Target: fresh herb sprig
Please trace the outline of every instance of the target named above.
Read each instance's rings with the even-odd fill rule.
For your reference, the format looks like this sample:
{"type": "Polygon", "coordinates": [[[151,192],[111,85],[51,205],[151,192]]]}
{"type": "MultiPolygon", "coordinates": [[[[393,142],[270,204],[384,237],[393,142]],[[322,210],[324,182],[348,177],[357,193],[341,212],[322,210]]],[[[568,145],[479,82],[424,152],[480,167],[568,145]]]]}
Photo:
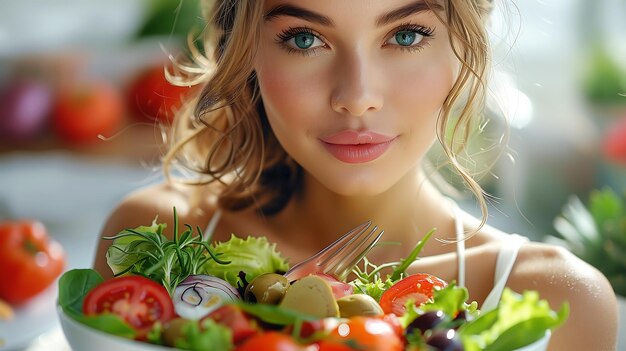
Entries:
{"type": "Polygon", "coordinates": [[[369,295],[379,302],[381,294],[398,281],[406,276],[406,271],[412,263],[418,259],[419,254],[427,242],[437,229],[433,228],[419,241],[406,258],[400,260],[395,262],[390,262],[379,265],[375,265],[364,257],[362,268],[356,265],[353,271],[356,277],[351,283],[357,292],[369,295]],[[389,268],[393,269],[391,273],[383,277],[381,271],[389,268]]]}
{"type": "Polygon", "coordinates": [[[191,226],[185,225],[186,230],[179,234],[177,213],[174,207],[174,233],[172,241],[163,234],[166,224],[157,224],[155,219],[150,227],[142,226],[132,229],[126,229],[114,236],[103,238],[114,242],[107,251],[107,262],[112,269],[116,277],[127,273],[144,276],[160,283],[166,288],[171,295],[178,284],[190,275],[202,274],[202,268],[206,262],[212,260],[219,264],[225,265],[231,263],[218,258],[219,254],[214,253],[209,243],[203,239],[201,229],[196,226],[197,234],[195,235],[191,226]]]}

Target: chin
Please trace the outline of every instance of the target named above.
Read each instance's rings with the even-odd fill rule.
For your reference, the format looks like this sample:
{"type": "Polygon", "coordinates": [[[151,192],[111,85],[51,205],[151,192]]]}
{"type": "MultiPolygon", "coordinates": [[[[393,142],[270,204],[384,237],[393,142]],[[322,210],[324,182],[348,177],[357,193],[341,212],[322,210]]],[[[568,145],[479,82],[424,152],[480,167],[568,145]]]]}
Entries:
{"type": "Polygon", "coordinates": [[[390,189],[392,185],[396,182],[394,177],[386,172],[377,172],[373,167],[360,171],[355,171],[343,172],[337,169],[329,168],[317,174],[311,174],[320,185],[337,194],[348,197],[359,196],[375,196],[383,193],[390,189]]]}

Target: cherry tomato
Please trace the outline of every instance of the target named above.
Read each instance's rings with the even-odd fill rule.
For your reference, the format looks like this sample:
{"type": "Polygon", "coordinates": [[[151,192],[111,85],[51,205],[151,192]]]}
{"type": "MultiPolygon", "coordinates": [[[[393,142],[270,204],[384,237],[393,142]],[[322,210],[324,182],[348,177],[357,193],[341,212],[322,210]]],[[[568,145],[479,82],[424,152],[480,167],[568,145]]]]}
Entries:
{"type": "Polygon", "coordinates": [[[399,281],[383,293],[380,300],[380,305],[385,313],[393,313],[399,316],[403,315],[406,311],[405,303],[409,300],[414,300],[416,307],[422,304],[433,298],[433,291],[436,287],[440,288],[444,287],[448,284],[437,277],[424,273],[418,273],[407,277],[399,281]]]}
{"type": "Polygon", "coordinates": [[[110,137],[119,129],[123,121],[124,113],[124,104],[119,92],[113,87],[106,83],[85,82],[61,88],[58,92],[55,103],[52,109],[52,119],[54,130],[63,141],[72,144],[82,144],[93,143],[99,140],[98,136],[110,137]]]}
{"type": "Polygon", "coordinates": [[[27,220],[9,221],[0,222],[0,278],[0,298],[12,304],[21,304],[43,291],[54,282],[57,277],[63,272],[66,262],[65,254],[60,244],[49,237],[43,224],[37,221],[27,220]]]}
{"type": "Polygon", "coordinates": [[[307,349],[300,345],[290,336],[282,333],[269,331],[269,332],[261,333],[248,339],[241,345],[234,350],[237,351],[257,351],[261,350],[266,351],[303,351],[307,349]]]}
{"type": "Polygon", "coordinates": [[[180,109],[185,99],[189,97],[198,87],[174,86],[166,79],[163,65],[158,65],[149,68],[139,74],[131,84],[128,89],[127,96],[127,103],[133,116],[142,120],[152,122],[156,121],[169,124],[174,120],[176,111],[180,109]]]}
{"type": "Polygon", "coordinates": [[[381,319],[389,324],[398,336],[402,337],[404,335],[405,331],[398,316],[396,314],[392,313],[387,313],[389,314],[384,314],[383,316],[375,317],[381,319]]]}
{"type": "Polygon", "coordinates": [[[88,315],[97,315],[105,313],[111,313],[119,316],[137,331],[137,338],[141,340],[157,321],[164,323],[175,317],[175,310],[171,299],[166,289],[159,284],[147,278],[139,276],[124,276],[105,281],[94,288],[86,295],[83,304],[83,314],[88,315]]]}
{"type": "Polygon", "coordinates": [[[380,351],[399,351],[403,350],[404,344],[400,336],[395,331],[393,326],[383,320],[378,318],[357,316],[351,318],[346,321],[341,323],[332,331],[328,337],[318,344],[324,351],[337,350],[357,350],[380,351]]]}
{"type": "Polygon", "coordinates": [[[351,347],[350,347],[348,343],[344,343],[333,341],[322,340],[315,345],[317,347],[311,347],[310,350],[313,351],[355,351],[355,349],[351,347]]]}
{"type": "Polygon", "coordinates": [[[260,330],[256,323],[238,307],[233,305],[225,305],[210,313],[206,318],[212,319],[216,322],[229,328],[233,335],[233,344],[237,345],[252,336],[259,333],[260,330]]]}

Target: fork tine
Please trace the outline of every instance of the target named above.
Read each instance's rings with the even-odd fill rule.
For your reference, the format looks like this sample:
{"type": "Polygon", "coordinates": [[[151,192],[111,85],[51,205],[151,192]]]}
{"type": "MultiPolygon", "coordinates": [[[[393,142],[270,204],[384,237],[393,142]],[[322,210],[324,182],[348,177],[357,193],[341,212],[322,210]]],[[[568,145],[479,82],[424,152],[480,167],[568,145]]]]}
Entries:
{"type": "Polygon", "coordinates": [[[344,252],[353,246],[358,247],[363,241],[367,239],[371,233],[365,236],[365,238],[361,238],[363,234],[367,232],[367,229],[372,225],[371,221],[367,221],[349,232],[343,235],[338,239],[321,252],[320,259],[323,255],[324,259],[317,264],[321,266],[326,266],[330,264],[330,261],[337,258],[337,253],[344,252]],[[355,241],[359,240],[355,245],[355,241]]]}
{"type": "Polygon", "coordinates": [[[359,248],[365,243],[366,243],[373,234],[377,228],[375,225],[369,232],[366,230],[356,235],[346,244],[341,247],[341,250],[336,250],[337,253],[342,253],[342,255],[334,254],[330,255],[321,265],[327,267],[327,271],[331,267],[335,266],[340,262],[346,260],[346,257],[353,256],[354,253],[358,252],[359,248]],[[364,233],[368,234],[363,235],[364,233]]]}
{"type": "Polygon", "coordinates": [[[337,257],[338,261],[329,268],[324,270],[324,273],[333,275],[340,280],[344,280],[352,270],[355,265],[359,263],[376,244],[384,233],[384,229],[374,237],[373,235],[379,227],[375,226],[370,232],[357,246],[346,255],[337,257]],[[367,244],[364,248],[360,248],[366,244],[367,244]]]}
{"type": "Polygon", "coordinates": [[[353,268],[371,249],[378,241],[385,231],[381,231],[377,236],[373,236],[378,228],[377,226],[368,231],[372,224],[371,219],[346,233],[326,247],[314,255],[303,261],[293,266],[283,275],[290,280],[295,280],[306,275],[316,272],[330,274],[342,279],[346,278],[353,268]]]}

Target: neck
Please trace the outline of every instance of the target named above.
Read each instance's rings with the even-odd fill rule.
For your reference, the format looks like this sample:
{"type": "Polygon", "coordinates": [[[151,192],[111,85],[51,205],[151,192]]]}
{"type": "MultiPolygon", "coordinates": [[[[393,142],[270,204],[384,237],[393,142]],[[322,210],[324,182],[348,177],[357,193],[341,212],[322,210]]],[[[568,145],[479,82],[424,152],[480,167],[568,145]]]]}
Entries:
{"type": "Polygon", "coordinates": [[[372,220],[372,223],[385,231],[382,242],[411,243],[392,250],[401,255],[405,255],[430,229],[437,228],[435,234],[423,250],[423,256],[441,252],[441,244],[435,238],[448,239],[454,238],[454,229],[451,206],[426,178],[422,171],[416,168],[388,190],[375,196],[343,196],[331,191],[310,177],[306,177],[303,191],[278,217],[297,224],[309,234],[305,237],[300,237],[300,244],[318,250],[352,228],[367,220],[372,220]]]}

